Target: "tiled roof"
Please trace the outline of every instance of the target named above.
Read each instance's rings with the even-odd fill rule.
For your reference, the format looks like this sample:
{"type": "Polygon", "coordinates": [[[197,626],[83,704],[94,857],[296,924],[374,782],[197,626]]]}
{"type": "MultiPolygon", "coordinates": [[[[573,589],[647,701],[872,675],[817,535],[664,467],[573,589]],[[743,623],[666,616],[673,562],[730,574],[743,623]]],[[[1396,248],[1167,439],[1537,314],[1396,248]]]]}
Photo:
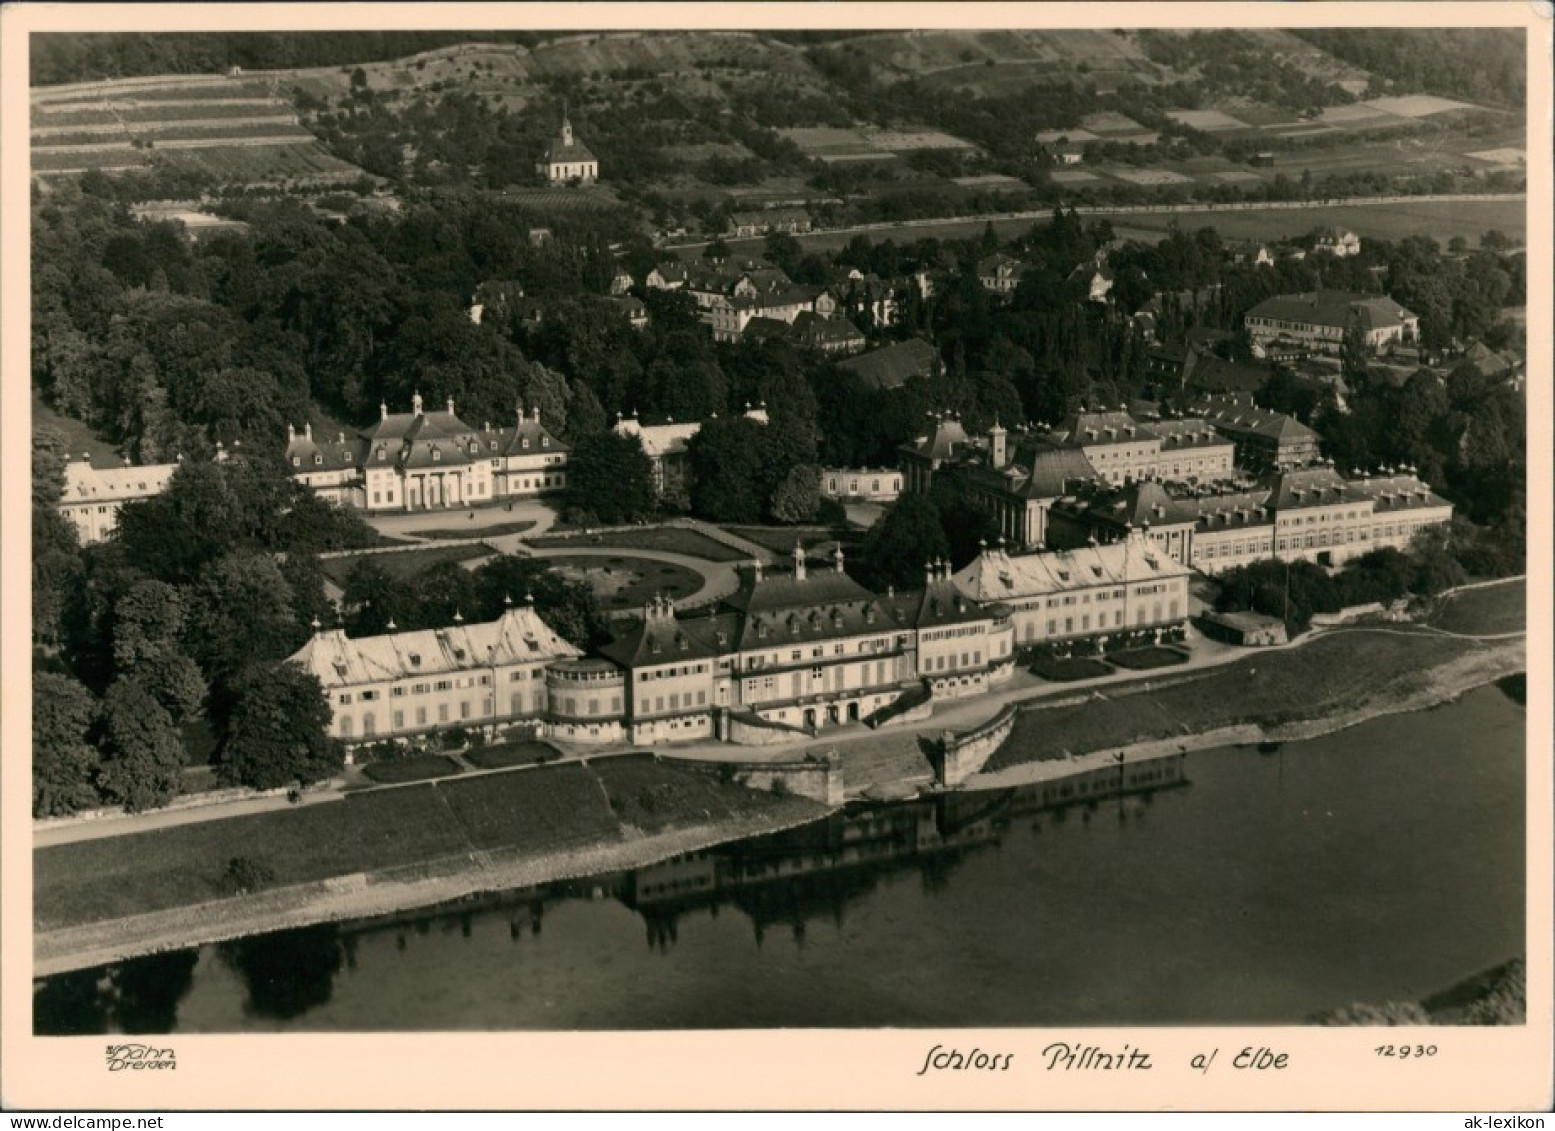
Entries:
{"type": "Polygon", "coordinates": [[[1275,296],[1260,303],[1248,311],[1248,316],[1340,328],[1347,327],[1353,317],[1359,321],[1362,329],[1379,329],[1402,324],[1418,317],[1389,298],[1341,291],[1323,290],[1298,294],[1275,296]]]}
{"type": "Polygon", "coordinates": [[[900,388],[909,378],[932,376],[940,364],[939,353],[933,345],[921,339],[916,338],[864,353],[839,363],[839,367],[855,373],[869,386],[879,389],[900,388]]]}
{"type": "Polygon", "coordinates": [[[956,589],[979,604],[1066,592],[1094,586],[1121,585],[1144,581],[1186,576],[1190,570],[1159,549],[1152,541],[1140,534],[1121,541],[1063,551],[1046,551],[1014,556],[1002,549],[987,549],[975,560],[953,576],[956,589]]]}
{"type": "Polygon", "coordinates": [[[918,438],[911,444],[902,446],[923,458],[933,460],[943,460],[951,458],[959,447],[968,443],[968,435],[959,420],[951,417],[942,417],[937,419],[931,432],[918,438]]]}
{"type": "Polygon", "coordinates": [[[580,657],[581,651],[558,635],[529,605],[512,607],[495,621],[350,639],[342,629],[318,632],[289,660],[315,675],[326,689],[465,671],[476,671],[522,663],[544,663],[554,659],[580,657]]]}
{"type": "Polygon", "coordinates": [[[64,486],[60,501],[62,505],[87,502],[110,502],[144,498],[161,493],[179,465],[175,463],[167,464],[94,468],[86,461],[78,459],[67,464],[64,471],[64,486]]]}
{"type": "Polygon", "coordinates": [[[639,437],[645,452],[650,458],[661,458],[666,455],[683,452],[689,439],[700,431],[701,422],[677,423],[668,423],[660,425],[642,425],[635,416],[620,420],[614,429],[618,434],[639,437]]]}

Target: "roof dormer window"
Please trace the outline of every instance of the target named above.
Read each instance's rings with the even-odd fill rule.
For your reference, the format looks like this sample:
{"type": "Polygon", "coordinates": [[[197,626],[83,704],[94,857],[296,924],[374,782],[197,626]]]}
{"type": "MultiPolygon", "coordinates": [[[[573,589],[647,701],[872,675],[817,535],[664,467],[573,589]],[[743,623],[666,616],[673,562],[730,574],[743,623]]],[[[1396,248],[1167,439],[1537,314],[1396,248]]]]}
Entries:
{"type": "Polygon", "coordinates": [[[380,462],[385,461],[387,457],[387,453],[384,447],[380,446],[378,449],[378,458],[380,462]]]}
{"type": "Polygon", "coordinates": [[[441,450],[437,448],[432,448],[432,458],[434,462],[440,462],[441,450]]]}
{"type": "Polygon", "coordinates": [[[547,435],[541,437],[541,447],[546,449],[549,445],[549,436],[547,435]]]}
{"type": "Polygon", "coordinates": [[[521,438],[521,449],[527,450],[530,446],[529,438],[527,436],[521,438]]]}
{"type": "Polygon", "coordinates": [[[490,441],[490,450],[494,452],[498,449],[498,442],[494,439],[490,441]]]}
{"type": "MultiPolygon", "coordinates": [[[[300,467],[300,457],[295,455],[291,457],[291,462],[294,467],[300,467]]],[[[84,488],[81,493],[85,494],[84,488]]]]}
{"type": "Polygon", "coordinates": [[[323,459],[322,454],[316,452],[312,460],[316,466],[323,464],[323,459]]]}

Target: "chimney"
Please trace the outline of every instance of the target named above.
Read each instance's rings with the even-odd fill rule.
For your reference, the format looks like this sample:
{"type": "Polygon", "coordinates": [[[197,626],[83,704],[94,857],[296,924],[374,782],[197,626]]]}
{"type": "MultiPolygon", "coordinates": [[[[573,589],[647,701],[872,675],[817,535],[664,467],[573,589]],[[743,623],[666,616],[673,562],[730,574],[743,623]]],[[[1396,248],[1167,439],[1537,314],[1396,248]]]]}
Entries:
{"type": "Polygon", "coordinates": [[[287,427],[288,431],[288,441],[290,442],[295,440],[295,429],[292,424],[288,423],[287,427]]]}
{"type": "Polygon", "coordinates": [[[760,559],[753,559],[752,564],[753,578],[755,582],[761,582],[763,579],[763,565],[760,559]]]}
{"type": "Polygon", "coordinates": [[[935,563],[931,561],[925,563],[925,588],[931,587],[935,579],[935,563]]]}
{"type": "Polygon", "coordinates": [[[541,423],[541,413],[538,404],[533,410],[533,419],[536,424],[541,423]]]}
{"type": "Polygon", "coordinates": [[[423,400],[419,392],[414,392],[412,399],[412,410],[414,415],[419,417],[423,415],[423,400]]]}
{"type": "Polygon", "coordinates": [[[386,420],[388,414],[386,403],[380,402],[380,420],[386,420]]]}
{"type": "Polygon", "coordinates": [[[312,440],[311,427],[311,422],[306,422],[304,428],[304,437],[310,441],[312,440]]]}
{"type": "Polygon", "coordinates": [[[996,417],[994,424],[989,433],[990,445],[990,458],[992,467],[996,469],[1002,468],[1005,464],[1007,459],[1007,431],[1000,426],[996,417]]]}
{"type": "Polygon", "coordinates": [[[341,444],[345,444],[345,434],[342,430],[337,433],[337,443],[341,444]]]}
{"type": "Polygon", "coordinates": [[[806,578],[806,563],[805,554],[802,545],[796,542],[792,555],[794,563],[794,575],[796,580],[803,582],[806,578]]]}
{"type": "Polygon", "coordinates": [[[835,572],[839,574],[844,573],[844,554],[840,543],[835,550],[833,555],[835,566],[835,572]]]}
{"type": "Polygon", "coordinates": [[[454,398],[451,396],[447,398],[446,405],[447,414],[451,417],[455,415],[455,405],[454,398]]]}

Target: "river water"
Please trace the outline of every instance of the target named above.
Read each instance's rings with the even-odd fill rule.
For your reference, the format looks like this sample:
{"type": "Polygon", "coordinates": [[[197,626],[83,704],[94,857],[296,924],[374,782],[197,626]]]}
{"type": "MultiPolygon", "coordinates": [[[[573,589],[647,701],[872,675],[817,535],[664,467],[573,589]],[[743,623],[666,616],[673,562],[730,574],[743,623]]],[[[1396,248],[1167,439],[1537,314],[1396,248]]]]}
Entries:
{"type": "Polygon", "coordinates": [[[857,809],[784,834],[747,841],[629,873],[511,893],[388,919],[283,932],[53,977],[34,984],[35,1026],[40,1033],[701,1028],[1293,1023],[1346,1003],[1418,999],[1524,951],[1524,710],[1490,687],[1430,711],[1388,718],[1275,750],[1215,749],[1160,763],[1160,780],[1121,795],[1110,770],[1060,792],[1051,785],[857,809]]]}

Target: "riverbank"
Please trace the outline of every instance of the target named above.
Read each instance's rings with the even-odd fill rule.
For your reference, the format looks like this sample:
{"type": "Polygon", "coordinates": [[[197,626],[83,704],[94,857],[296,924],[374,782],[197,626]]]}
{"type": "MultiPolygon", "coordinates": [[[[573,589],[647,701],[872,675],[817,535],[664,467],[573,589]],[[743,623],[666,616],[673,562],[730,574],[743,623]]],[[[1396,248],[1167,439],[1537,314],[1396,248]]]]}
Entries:
{"type": "MultiPolygon", "coordinates": [[[[35,854],[36,917],[35,968],[39,975],[84,968],[134,956],[286,928],[416,909],[475,894],[629,868],[818,819],[832,809],[797,798],[750,793],[703,771],[670,767],[647,759],[624,758],[359,795],[329,806],[48,849],[35,854]],[[283,866],[278,888],[219,899],[220,866],[252,844],[264,844],[283,866]],[[283,820],[296,835],[290,843],[244,823],[283,820]]],[[[1525,669],[1522,640],[1471,641],[1408,630],[1357,629],[1333,632],[1302,647],[1253,654],[1234,663],[1068,695],[1058,704],[1026,703],[1012,739],[962,789],[1000,789],[1097,769],[1209,747],[1307,739],[1384,715],[1428,708],[1525,669]]],[[[847,774],[869,765],[878,781],[907,794],[927,783],[921,734],[878,735],[854,759],[852,744],[838,745],[847,774]]],[[[988,701],[982,713],[997,713],[1005,704],[988,701]]]]}
{"type": "Polygon", "coordinates": [[[796,801],[775,813],[726,819],[715,824],[645,835],[626,841],[503,859],[485,853],[427,864],[424,875],[398,880],[392,872],[339,877],[236,897],[43,932],[34,936],[34,978],[103,965],[139,956],[291,928],[365,918],[445,904],[476,894],[571,880],[606,872],[638,868],[733,840],[779,832],[823,817],[833,810],[815,803],[796,801]]]}
{"type": "MultiPolygon", "coordinates": [[[[1212,748],[1302,741],[1341,731],[1377,718],[1428,709],[1452,701],[1472,690],[1522,672],[1527,667],[1522,640],[1467,646],[1463,654],[1423,667],[1402,669],[1361,684],[1347,678],[1342,667],[1334,667],[1345,686],[1336,695],[1307,681],[1295,685],[1314,693],[1309,715],[1296,703],[1259,720],[1256,708],[1247,710],[1253,721],[1213,725],[1200,712],[1194,725],[1162,700],[1194,698],[1207,705],[1219,701],[1234,670],[1178,681],[1150,696],[1149,690],[1069,707],[1028,706],[1017,723],[1013,743],[995,752],[982,772],[967,777],[960,789],[998,789],[1041,782],[1117,764],[1120,760],[1131,763],[1212,748]],[[1083,711],[1097,741],[1088,743],[1067,738],[1073,712],[1083,711]],[[1107,715],[1126,715],[1124,731],[1109,730],[1107,715]],[[1048,741],[1021,743],[1023,724],[1027,734],[1040,730],[1048,741]],[[1027,758],[1028,751],[1056,749],[1057,756],[1027,758]]],[[[1272,682],[1293,679],[1296,674],[1265,664],[1265,674],[1272,682]]],[[[1303,653],[1304,667],[1321,666],[1326,656],[1303,653]]],[[[1400,657],[1409,650],[1407,642],[1398,647],[1400,657]]]]}

